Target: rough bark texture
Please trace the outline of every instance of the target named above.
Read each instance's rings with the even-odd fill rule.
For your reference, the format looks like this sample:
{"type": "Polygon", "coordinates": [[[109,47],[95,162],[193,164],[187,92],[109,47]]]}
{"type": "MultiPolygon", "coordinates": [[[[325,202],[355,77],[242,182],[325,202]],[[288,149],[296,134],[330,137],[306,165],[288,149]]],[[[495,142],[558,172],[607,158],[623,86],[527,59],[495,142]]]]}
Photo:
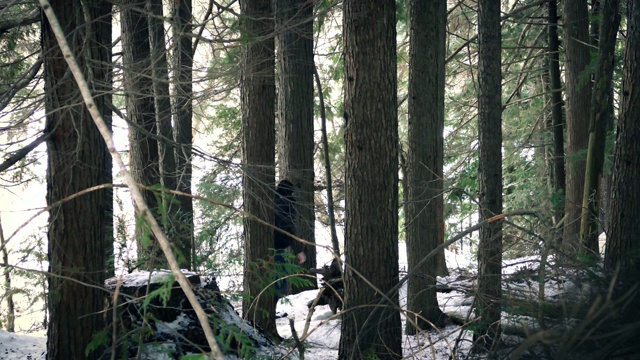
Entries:
{"type": "MultiPolygon", "coordinates": [[[[558,23],[557,4],[557,0],[551,0],[548,5],[549,6],[548,13],[549,26],[548,30],[549,62],[549,83],[550,85],[552,105],[552,127],[551,131],[553,138],[553,148],[552,152],[553,160],[553,175],[552,182],[554,191],[556,195],[564,195],[566,188],[566,177],[564,159],[564,134],[563,103],[561,88],[562,90],[559,55],[560,48],[557,27],[558,23]]],[[[554,222],[557,223],[564,217],[564,202],[554,204],[554,222]]],[[[556,240],[561,241],[561,234],[559,234],[556,240]]]]}
{"type": "MultiPolygon", "coordinates": [[[[112,162],[106,147],[84,104],[48,22],[43,19],[42,40],[44,59],[46,130],[51,136],[47,140],[48,165],[47,176],[47,204],[54,205],[49,213],[48,243],[49,271],[56,276],[48,277],[49,291],[49,327],[47,331],[47,359],[97,359],[101,352],[95,351],[85,357],[85,350],[93,335],[104,328],[103,316],[100,312],[104,306],[104,292],[100,289],[106,277],[106,254],[112,246],[112,189],[108,188],[90,192],[65,203],[57,204],[61,199],[93,186],[112,183],[112,162]],[[98,287],[89,287],[78,282],[98,287]]],[[[88,81],[93,87],[94,100],[107,123],[111,125],[111,114],[107,107],[111,85],[111,5],[102,1],[76,1],[52,1],[51,5],[60,22],[79,63],[84,69],[88,81]]]]}
{"type": "MultiPolygon", "coordinates": [[[[243,59],[243,72],[241,82],[242,112],[242,133],[243,187],[244,211],[270,224],[274,223],[275,141],[275,91],[274,70],[275,66],[273,33],[274,25],[271,16],[271,7],[269,1],[253,0],[241,1],[243,36],[246,40],[243,59]]],[[[274,247],[273,228],[258,222],[248,215],[244,217],[244,262],[245,266],[244,291],[248,296],[243,299],[243,316],[266,331],[272,337],[278,336],[275,324],[275,304],[273,292],[266,292],[258,298],[259,293],[275,278],[269,278],[267,274],[273,274],[266,266],[269,260],[269,249],[274,247]]]]}
{"type": "Polygon", "coordinates": [[[619,0],[604,0],[601,5],[599,52],[594,84],[592,92],[589,139],[583,199],[580,235],[581,241],[581,250],[585,253],[599,254],[598,243],[598,236],[601,230],[599,214],[600,199],[603,195],[601,191],[601,180],[603,173],[607,127],[613,115],[612,103],[613,91],[612,84],[615,61],[615,52],[616,40],[620,23],[619,0]]]}
{"type": "Polygon", "coordinates": [[[374,358],[381,359],[398,359],[402,358],[400,315],[398,309],[398,294],[387,294],[391,301],[383,301],[379,307],[368,307],[378,303],[382,294],[386,294],[398,281],[398,146],[396,51],[396,34],[395,1],[370,1],[348,0],[343,3],[344,9],[343,21],[345,58],[345,103],[346,203],[345,257],[347,265],[345,276],[345,301],[342,319],[339,359],[350,359],[374,358]]]}
{"type": "MultiPolygon", "coordinates": [[[[608,236],[605,255],[605,266],[612,271],[619,265],[620,269],[619,277],[622,282],[624,291],[631,290],[633,286],[640,286],[640,220],[640,189],[637,185],[640,181],[640,134],[640,63],[640,4],[636,2],[628,2],[628,14],[627,37],[622,84],[621,101],[617,139],[615,150],[610,213],[608,224],[608,236]]],[[[635,317],[634,321],[638,319],[638,308],[634,307],[635,317]]]]}
{"type": "MultiPolygon", "coordinates": [[[[478,4],[478,39],[479,43],[478,66],[479,97],[478,102],[479,138],[479,159],[478,182],[481,219],[485,220],[502,213],[502,160],[501,148],[502,144],[501,115],[502,110],[501,97],[501,46],[500,2],[492,0],[480,0],[478,4]]],[[[499,219],[480,229],[478,256],[478,292],[475,299],[476,313],[482,320],[477,324],[478,328],[474,334],[474,349],[490,350],[499,338],[500,303],[502,294],[501,287],[502,245],[502,223],[499,219]]]]}
{"type": "MultiPolygon", "coordinates": [[[[313,3],[306,0],[276,0],[275,4],[276,34],[276,42],[278,50],[277,65],[278,97],[278,151],[280,179],[288,179],[297,186],[296,194],[298,219],[296,229],[299,237],[315,244],[314,172],[313,159],[314,143],[314,118],[313,79],[314,64],[313,51],[313,3]]],[[[307,269],[316,269],[316,250],[314,245],[306,245],[295,242],[293,247],[294,253],[305,251],[308,260],[302,265],[307,269]]],[[[292,288],[293,293],[317,287],[314,281],[314,286],[303,288],[292,288]]]]}
{"type": "MultiPolygon", "coordinates": [[[[192,33],[192,0],[187,0],[173,1],[174,37],[175,42],[174,51],[175,70],[174,119],[174,138],[179,147],[176,149],[177,181],[177,190],[187,194],[191,194],[192,175],[192,150],[193,138],[192,117],[193,113],[192,108],[193,90],[192,81],[193,56],[192,33]]],[[[193,215],[193,205],[192,198],[188,196],[181,196],[178,216],[179,220],[176,225],[175,251],[183,256],[177,256],[182,268],[191,268],[194,232],[193,215]]]]}
{"type": "Polygon", "coordinates": [[[637,336],[640,319],[640,223],[640,189],[638,185],[640,178],[640,125],[640,3],[630,0],[627,4],[627,36],[621,92],[620,97],[621,103],[619,115],[617,140],[615,148],[610,205],[610,213],[607,226],[608,232],[605,256],[605,267],[611,271],[618,271],[615,279],[619,285],[614,291],[613,299],[619,306],[615,309],[620,311],[620,321],[616,323],[616,328],[629,330],[622,333],[615,349],[623,356],[609,358],[634,358],[640,351],[637,336]]]}
{"type": "Polygon", "coordinates": [[[577,250],[579,242],[580,219],[584,185],[584,177],[586,166],[586,151],[588,146],[589,116],[591,96],[591,90],[590,73],[588,67],[590,61],[589,40],[589,17],[587,0],[565,0],[563,13],[565,25],[563,43],[565,49],[566,71],[565,69],[567,142],[566,157],[566,199],[563,242],[569,250],[577,250]]]}
{"type": "MultiPolygon", "coordinates": [[[[129,127],[129,161],[131,173],[137,183],[149,186],[160,185],[158,144],[154,136],[157,130],[156,123],[150,51],[149,32],[147,16],[144,10],[145,2],[137,0],[127,1],[121,5],[121,19],[124,73],[124,80],[123,84],[125,90],[127,115],[130,122],[129,127]]],[[[165,258],[145,222],[141,220],[136,220],[136,235],[138,258],[144,262],[141,268],[167,268],[165,258]]],[[[142,190],[143,197],[158,221],[158,208],[159,204],[153,191],[142,190]]],[[[141,214],[136,211],[136,218],[140,219],[141,214]]]]}
{"type": "Polygon", "coordinates": [[[173,144],[173,131],[171,123],[171,108],[168,73],[168,65],[166,53],[165,34],[164,28],[162,0],[149,0],[147,5],[151,14],[148,18],[152,67],[154,96],[156,112],[157,134],[161,137],[159,143],[159,151],[160,171],[162,183],[165,187],[175,190],[177,181],[175,171],[175,156],[173,144]]]}
{"type": "Polygon", "coordinates": [[[420,261],[443,241],[444,233],[440,230],[444,228],[443,215],[443,147],[445,60],[446,2],[438,1],[427,2],[420,0],[411,0],[410,5],[410,49],[408,103],[408,134],[409,140],[407,172],[407,253],[409,274],[407,296],[407,310],[414,316],[415,324],[407,321],[407,334],[415,334],[419,329],[428,329],[432,324],[441,325],[443,318],[436,298],[436,268],[437,262],[435,257],[419,268],[414,267],[420,261]]]}
{"type": "MultiPolygon", "coordinates": [[[[161,183],[166,189],[177,190],[177,182],[173,132],[171,110],[167,56],[163,15],[163,7],[162,0],[149,0],[147,6],[151,14],[148,18],[149,28],[155,108],[156,112],[155,116],[158,138],[159,170],[161,183]]],[[[164,228],[171,240],[178,234],[180,206],[174,201],[175,195],[164,192],[162,196],[162,206],[164,210],[162,214],[166,216],[162,223],[169,225],[164,228]]]]}

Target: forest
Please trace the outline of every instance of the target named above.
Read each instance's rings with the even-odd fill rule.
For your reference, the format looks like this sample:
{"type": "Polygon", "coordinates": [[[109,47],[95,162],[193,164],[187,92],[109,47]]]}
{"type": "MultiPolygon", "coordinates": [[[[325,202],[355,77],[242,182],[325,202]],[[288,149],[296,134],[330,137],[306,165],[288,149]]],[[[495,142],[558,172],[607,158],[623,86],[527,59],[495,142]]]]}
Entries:
{"type": "Polygon", "coordinates": [[[640,125],[640,4],[625,0],[0,0],[0,359],[454,359],[640,359],[640,186],[640,125]],[[22,349],[33,342],[36,354],[22,349]]]}

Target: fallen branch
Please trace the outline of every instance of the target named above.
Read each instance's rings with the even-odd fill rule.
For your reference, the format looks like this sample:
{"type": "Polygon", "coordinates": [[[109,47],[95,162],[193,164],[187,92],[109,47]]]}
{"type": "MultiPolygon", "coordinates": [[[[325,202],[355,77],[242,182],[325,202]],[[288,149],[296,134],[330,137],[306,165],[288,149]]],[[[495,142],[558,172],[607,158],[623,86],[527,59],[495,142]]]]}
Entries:
{"type": "Polygon", "coordinates": [[[292,336],[295,342],[295,345],[298,350],[299,354],[298,353],[299,357],[300,360],[304,360],[304,346],[302,342],[300,340],[298,336],[295,328],[294,319],[289,318],[289,324],[292,332],[292,336]]]}

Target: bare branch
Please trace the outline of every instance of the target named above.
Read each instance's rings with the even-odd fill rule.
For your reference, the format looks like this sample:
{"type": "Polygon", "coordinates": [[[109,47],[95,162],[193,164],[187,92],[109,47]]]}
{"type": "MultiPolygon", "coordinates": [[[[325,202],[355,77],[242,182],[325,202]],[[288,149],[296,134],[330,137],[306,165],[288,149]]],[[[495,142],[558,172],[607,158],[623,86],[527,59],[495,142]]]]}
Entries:
{"type": "Polygon", "coordinates": [[[49,134],[43,134],[26,146],[20,149],[15,152],[8,158],[0,164],[0,173],[6,170],[25,157],[39,145],[43,142],[48,138],[49,134]]]}
{"type": "Polygon", "coordinates": [[[24,17],[19,18],[15,19],[8,19],[6,18],[2,21],[0,21],[0,34],[7,32],[12,29],[21,26],[30,25],[36,23],[40,21],[40,9],[36,8],[24,17]]]}

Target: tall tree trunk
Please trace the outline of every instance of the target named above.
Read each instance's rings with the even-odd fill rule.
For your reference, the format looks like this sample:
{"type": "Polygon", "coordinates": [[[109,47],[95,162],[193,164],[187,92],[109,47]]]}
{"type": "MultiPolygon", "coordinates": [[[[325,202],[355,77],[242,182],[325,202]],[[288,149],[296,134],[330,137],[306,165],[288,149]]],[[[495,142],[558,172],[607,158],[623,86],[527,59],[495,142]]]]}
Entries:
{"type": "Polygon", "coordinates": [[[640,215],[640,189],[637,185],[640,180],[640,158],[636,155],[640,153],[640,129],[638,125],[640,121],[640,94],[637,90],[640,86],[640,4],[632,2],[628,3],[628,29],[624,61],[620,109],[614,158],[613,180],[611,198],[611,213],[608,223],[609,232],[605,256],[605,266],[611,270],[616,270],[616,266],[620,265],[620,277],[630,285],[638,284],[640,278],[638,274],[640,257],[640,223],[638,219],[640,215]]]}
{"type": "MultiPolygon", "coordinates": [[[[162,0],[149,0],[147,4],[150,15],[148,15],[153,82],[154,102],[156,112],[155,116],[158,138],[159,171],[161,184],[167,189],[177,190],[177,181],[173,130],[171,122],[172,121],[167,57],[163,16],[163,7],[162,0]]],[[[171,240],[179,234],[180,223],[179,214],[180,208],[176,201],[176,196],[167,192],[163,192],[161,197],[162,201],[162,212],[164,229],[171,240]]]]}
{"type": "Polygon", "coordinates": [[[583,199],[580,236],[581,240],[581,250],[586,253],[599,253],[598,242],[598,236],[600,232],[599,208],[601,193],[601,184],[600,180],[603,172],[607,127],[613,115],[612,104],[613,90],[612,86],[616,39],[620,23],[619,0],[603,0],[602,4],[599,35],[600,35],[598,60],[592,94],[590,120],[589,139],[583,199]]]}
{"type": "MultiPolygon", "coordinates": [[[[112,162],[106,147],[84,104],[77,86],[71,75],[48,21],[43,20],[42,41],[44,59],[46,130],[49,135],[47,142],[48,165],[47,174],[47,204],[52,207],[49,214],[48,243],[49,271],[54,275],[49,277],[49,292],[48,309],[50,322],[47,334],[47,359],[97,359],[102,354],[95,350],[85,357],[85,351],[93,336],[105,326],[102,314],[105,293],[99,288],[106,278],[106,253],[113,247],[112,188],[93,191],[69,201],[58,203],[64,198],[93,186],[112,183],[112,162]]],[[[108,108],[111,86],[111,4],[103,1],[58,1],[51,1],[51,6],[58,18],[71,47],[89,82],[93,87],[94,100],[107,124],[111,125],[111,114],[108,108]]]]}
{"type": "MultiPolygon", "coordinates": [[[[478,5],[478,74],[479,92],[478,96],[479,146],[479,158],[478,181],[480,207],[479,211],[481,219],[486,220],[502,213],[502,126],[501,115],[502,111],[501,94],[501,43],[500,2],[492,0],[479,0],[478,5]]],[[[474,349],[491,351],[499,340],[501,311],[502,228],[502,220],[496,220],[481,228],[478,251],[478,292],[475,299],[476,315],[480,317],[477,330],[474,334],[474,349]]]]}
{"type": "Polygon", "coordinates": [[[398,308],[398,294],[387,293],[398,281],[398,123],[397,116],[396,31],[395,0],[373,1],[347,0],[343,3],[344,11],[343,17],[345,65],[345,111],[346,202],[345,257],[347,267],[345,275],[345,292],[339,352],[339,359],[363,358],[398,359],[402,357],[400,316],[398,308]],[[387,301],[380,302],[381,296],[388,296],[387,301]]]}
{"type": "MultiPolygon", "coordinates": [[[[191,194],[192,174],[192,146],[193,142],[192,127],[192,101],[193,97],[192,74],[194,49],[192,43],[192,0],[180,0],[173,2],[174,35],[175,45],[174,49],[175,69],[175,94],[174,108],[175,140],[178,145],[176,152],[177,178],[177,190],[187,194],[191,194]]],[[[191,268],[194,246],[193,202],[191,196],[180,196],[180,203],[179,220],[176,226],[175,242],[176,246],[176,253],[181,254],[178,259],[182,267],[191,268]]]]}
{"type": "MultiPolygon", "coordinates": [[[[640,72],[640,3],[631,1],[626,4],[628,8],[627,25],[627,36],[621,94],[621,103],[619,116],[617,140],[615,148],[610,215],[608,219],[608,236],[605,255],[605,267],[612,271],[619,270],[617,274],[620,286],[616,291],[616,299],[630,292],[633,297],[630,302],[625,301],[625,306],[622,315],[625,323],[636,326],[640,320],[640,298],[638,290],[640,286],[640,229],[640,188],[638,184],[640,180],[640,131],[640,72]]],[[[637,337],[632,335],[629,339],[634,345],[636,355],[638,352],[637,337]]],[[[630,330],[630,335],[635,332],[630,330]]]]}
{"type": "MultiPolygon", "coordinates": [[[[130,171],[137,183],[149,186],[160,185],[158,144],[155,137],[157,131],[155,115],[156,111],[154,100],[149,31],[147,15],[144,9],[146,1],[136,0],[124,1],[121,7],[121,18],[124,75],[124,86],[126,97],[126,106],[129,125],[130,171]]],[[[142,268],[167,268],[166,260],[144,220],[136,220],[136,236],[138,256],[142,268]]],[[[142,190],[143,197],[156,218],[160,222],[158,214],[159,203],[155,193],[149,190],[142,190]]],[[[142,219],[141,215],[136,211],[136,219],[142,219]]]]}
{"type": "Polygon", "coordinates": [[[408,152],[406,201],[407,245],[408,271],[407,309],[416,322],[407,321],[406,333],[412,335],[423,329],[441,325],[444,318],[437,301],[436,290],[436,274],[437,262],[435,257],[419,268],[415,266],[444,240],[443,191],[443,150],[446,23],[446,3],[442,1],[433,1],[411,0],[410,5],[410,48],[408,102],[408,129],[409,145],[408,152]]]}
{"type": "Polygon", "coordinates": [[[274,247],[274,232],[272,228],[253,219],[254,216],[270,224],[274,224],[275,142],[275,88],[274,71],[275,67],[273,34],[274,28],[269,1],[258,0],[244,0],[240,2],[242,17],[242,30],[246,43],[244,51],[241,85],[242,109],[242,134],[243,188],[244,211],[252,215],[244,217],[244,291],[249,296],[243,297],[243,316],[262,328],[273,338],[277,337],[277,330],[275,324],[275,298],[270,291],[258,297],[268,283],[275,279],[265,279],[263,275],[274,272],[264,267],[269,261],[269,249],[274,247]]]}
{"type": "Polygon", "coordinates": [[[586,164],[585,154],[588,146],[589,118],[591,95],[591,87],[589,65],[590,59],[589,40],[589,16],[587,0],[565,0],[563,13],[565,30],[563,43],[565,50],[566,72],[565,70],[567,139],[566,160],[566,198],[563,243],[569,249],[573,251],[578,250],[579,242],[580,220],[583,194],[586,164]]]}
{"type": "MultiPolygon", "coordinates": [[[[298,187],[295,194],[298,217],[296,226],[297,236],[315,244],[314,166],[314,112],[313,83],[314,60],[313,55],[313,3],[307,0],[275,0],[276,40],[278,52],[277,60],[278,110],[279,129],[278,136],[278,150],[280,179],[288,179],[298,187]]],[[[316,252],[315,245],[306,245],[295,242],[293,249],[295,253],[302,251],[306,253],[308,260],[302,265],[308,269],[316,268],[316,252]]],[[[291,292],[295,293],[317,287],[314,281],[314,287],[294,287],[291,292]]]]}
{"type": "MultiPolygon", "coordinates": [[[[562,88],[559,57],[560,53],[557,25],[558,25],[557,0],[551,0],[549,3],[548,16],[549,26],[548,30],[549,62],[549,80],[551,93],[552,109],[552,124],[553,148],[552,152],[553,162],[553,176],[552,183],[556,201],[564,198],[566,187],[566,178],[564,156],[564,130],[562,88]]],[[[564,214],[564,200],[560,203],[554,203],[554,211],[555,223],[562,221],[564,214]]],[[[562,236],[561,232],[556,240],[561,242],[562,236]]]]}

